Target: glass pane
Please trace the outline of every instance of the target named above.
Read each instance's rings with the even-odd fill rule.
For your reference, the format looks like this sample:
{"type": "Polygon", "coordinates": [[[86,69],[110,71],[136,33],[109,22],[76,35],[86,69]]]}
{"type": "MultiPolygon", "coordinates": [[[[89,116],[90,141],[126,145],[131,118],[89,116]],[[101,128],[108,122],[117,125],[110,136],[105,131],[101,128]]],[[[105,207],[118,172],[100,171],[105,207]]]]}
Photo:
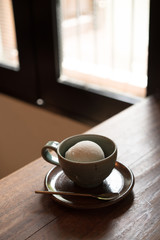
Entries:
{"type": "Polygon", "coordinates": [[[86,86],[128,93],[139,96],[144,97],[146,93],[147,79],[148,41],[149,17],[149,0],[65,0],[61,0],[61,18],[62,40],[62,54],[63,58],[62,65],[62,74],[61,79],[65,81],[69,79],[75,83],[81,84],[86,86]]]}
{"type": "Polygon", "coordinates": [[[0,65],[3,65],[3,67],[7,67],[12,68],[16,70],[20,69],[19,68],[18,50],[17,47],[16,36],[14,20],[13,12],[12,1],[10,0],[0,0],[0,65]]]}

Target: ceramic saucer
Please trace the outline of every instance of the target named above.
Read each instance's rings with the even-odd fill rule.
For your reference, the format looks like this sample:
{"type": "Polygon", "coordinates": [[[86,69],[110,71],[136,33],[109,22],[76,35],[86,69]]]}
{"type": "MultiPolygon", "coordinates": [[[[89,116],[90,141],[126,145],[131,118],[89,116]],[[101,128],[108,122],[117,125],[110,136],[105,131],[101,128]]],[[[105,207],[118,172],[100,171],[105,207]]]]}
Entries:
{"type": "Polygon", "coordinates": [[[57,166],[57,167],[51,169],[47,174],[45,178],[45,187],[46,187],[48,191],[63,191],[83,193],[99,194],[104,193],[118,192],[119,196],[115,199],[106,201],[87,197],[67,196],[56,195],[52,195],[53,199],[57,202],[66,206],[74,208],[86,209],[90,209],[106,207],[115,203],[119,201],[129,194],[132,189],[134,185],[134,176],[131,170],[120,162],[116,162],[115,167],[112,171],[110,175],[105,179],[101,185],[95,188],[91,189],[87,189],[79,187],[66,176],[61,168],[62,167],[57,166]]]}

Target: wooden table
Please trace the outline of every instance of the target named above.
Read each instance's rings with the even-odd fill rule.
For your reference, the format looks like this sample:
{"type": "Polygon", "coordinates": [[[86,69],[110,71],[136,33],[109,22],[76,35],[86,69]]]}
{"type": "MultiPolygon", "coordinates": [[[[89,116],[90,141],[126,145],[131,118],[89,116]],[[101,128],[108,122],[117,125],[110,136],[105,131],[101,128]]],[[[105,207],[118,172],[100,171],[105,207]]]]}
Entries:
{"type": "Polygon", "coordinates": [[[57,203],[50,196],[34,194],[35,189],[44,190],[44,178],[46,174],[52,166],[41,158],[38,159],[28,165],[8,176],[0,180],[0,189],[1,193],[0,202],[0,239],[14,239],[18,240],[29,239],[93,239],[107,239],[140,240],[144,239],[149,240],[156,240],[160,239],[160,99],[157,97],[151,97],[138,104],[133,106],[90,130],[86,133],[94,133],[104,135],[113,139],[118,144],[118,161],[126,165],[133,171],[135,178],[135,184],[132,192],[125,198],[116,204],[103,208],[91,210],[83,210],[68,208],[57,203]]]}

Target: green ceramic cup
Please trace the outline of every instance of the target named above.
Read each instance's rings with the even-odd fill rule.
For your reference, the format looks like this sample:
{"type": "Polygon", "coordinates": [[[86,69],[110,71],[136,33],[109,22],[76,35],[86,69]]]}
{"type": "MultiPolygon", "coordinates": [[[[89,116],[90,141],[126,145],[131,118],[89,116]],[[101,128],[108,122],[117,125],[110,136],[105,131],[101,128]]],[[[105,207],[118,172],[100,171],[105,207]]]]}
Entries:
{"type": "Polygon", "coordinates": [[[41,153],[43,158],[48,162],[55,165],[60,165],[64,172],[67,176],[69,178],[78,185],[85,188],[91,188],[96,187],[102,183],[104,179],[108,177],[114,168],[117,157],[117,148],[115,142],[110,139],[104,136],[99,135],[95,134],[80,134],[82,135],[77,135],[67,138],[60,143],[56,141],[49,141],[42,149],[41,153]],[[71,147],[75,144],[83,140],[87,140],[92,141],[98,144],[102,149],[105,155],[105,158],[96,161],[84,162],[80,162],[69,160],[65,158],[65,152],[71,147]],[[50,150],[56,151],[57,157],[52,155],[50,150]]]}

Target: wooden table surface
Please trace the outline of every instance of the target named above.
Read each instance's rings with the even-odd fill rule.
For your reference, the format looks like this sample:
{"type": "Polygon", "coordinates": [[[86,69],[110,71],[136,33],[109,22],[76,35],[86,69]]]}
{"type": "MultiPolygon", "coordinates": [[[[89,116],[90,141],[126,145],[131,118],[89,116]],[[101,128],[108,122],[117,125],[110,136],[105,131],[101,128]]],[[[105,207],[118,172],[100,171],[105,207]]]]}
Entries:
{"type": "MultiPolygon", "coordinates": [[[[160,99],[155,97],[150,97],[143,101],[133,106],[88,131],[87,133],[94,133],[104,135],[113,139],[116,143],[118,147],[118,161],[126,165],[133,171],[135,178],[135,184],[132,192],[125,198],[116,204],[103,208],[91,210],[82,210],[65,207],[54,201],[51,196],[35,194],[34,190],[44,190],[44,179],[46,174],[53,166],[40,158],[19,170],[0,180],[0,189],[1,193],[0,200],[0,239],[14,239],[18,240],[29,239],[87,239],[107,239],[140,240],[144,239],[149,240],[160,240],[160,99]]],[[[18,148],[14,150],[18,151],[18,148]]]]}

